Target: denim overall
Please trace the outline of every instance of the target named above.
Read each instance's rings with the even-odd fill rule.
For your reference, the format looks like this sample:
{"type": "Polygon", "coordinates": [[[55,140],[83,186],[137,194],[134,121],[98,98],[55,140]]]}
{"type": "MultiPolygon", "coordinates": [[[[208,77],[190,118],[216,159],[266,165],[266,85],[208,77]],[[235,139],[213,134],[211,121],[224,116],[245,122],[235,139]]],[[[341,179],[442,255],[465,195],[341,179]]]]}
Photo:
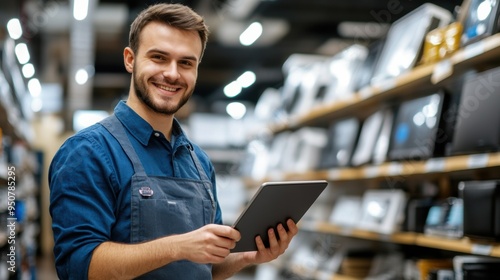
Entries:
{"type": "MultiPolygon", "coordinates": [[[[131,244],[150,240],[169,235],[190,232],[214,221],[215,213],[215,202],[212,190],[212,185],[192,147],[188,146],[190,153],[201,180],[170,177],[150,176],[146,174],[142,164],[127,135],[123,126],[116,116],[112,115],[100,123],[117,139],[133,165],[135,173],[132,177],[131,184],[131,244]]],[[[137,279],[212,279],[211,264],[199,264],[183,260],[166,265],[142,276],[137,279]]]]}

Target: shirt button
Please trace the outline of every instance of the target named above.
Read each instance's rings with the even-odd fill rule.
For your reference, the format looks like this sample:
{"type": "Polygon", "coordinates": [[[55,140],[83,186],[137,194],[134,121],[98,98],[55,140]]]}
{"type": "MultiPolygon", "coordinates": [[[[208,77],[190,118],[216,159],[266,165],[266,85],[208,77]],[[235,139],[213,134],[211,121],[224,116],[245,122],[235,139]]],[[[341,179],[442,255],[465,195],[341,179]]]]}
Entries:
{"type": "Polygon", "coordinates": [[[155,131],[154,136],[159,137],[160,135],[160,133],[159,132],[156,132],[155,131]]]}

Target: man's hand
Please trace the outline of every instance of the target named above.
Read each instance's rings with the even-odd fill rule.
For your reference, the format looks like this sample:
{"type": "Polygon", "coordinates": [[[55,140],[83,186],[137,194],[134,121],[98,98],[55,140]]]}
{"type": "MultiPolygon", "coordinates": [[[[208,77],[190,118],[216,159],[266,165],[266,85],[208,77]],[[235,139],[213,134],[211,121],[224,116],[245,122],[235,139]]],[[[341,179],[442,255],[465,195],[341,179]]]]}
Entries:
{"type": "Polygon", "coordinates": [[[279,239],[277,237],[275,232],[272,228],[268,230],[269,248],[266,248],[260,236],[257,236],[255,239],[258,251],[248,252],[243,252],[245,260],[253,264],[259,264],[263,263],[268,262],[275,259],[279,256],[283,254],[288,247],[292,239],[298,232],[298,228],[293,220],[289,219],[287,222],[288,232],[281,223],[277,227],[277,232],[279,239]]]}
{"type": "Polygon", "coordinates": [[[239,232],[233,228],[229,226],[213,224],[208,224],[194,231],[177,236],[179,244],[178,251],[182,256],[181,259],[186,259],[198,263],[219,263],[223,262],[230,252],[235,246],[236,242],[240,240],[241,236],[239,232]]]}

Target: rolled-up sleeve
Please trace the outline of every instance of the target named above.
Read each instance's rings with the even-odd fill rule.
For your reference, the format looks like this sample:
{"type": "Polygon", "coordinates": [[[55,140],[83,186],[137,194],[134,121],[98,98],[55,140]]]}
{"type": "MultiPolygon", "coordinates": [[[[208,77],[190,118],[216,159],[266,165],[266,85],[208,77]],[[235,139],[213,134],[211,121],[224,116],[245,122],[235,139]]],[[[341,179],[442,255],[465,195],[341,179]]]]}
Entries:
{"type": "Polygon", "coordinates": [[[50,213],[52,217],[52,225],[55,243],[54,250],[57,272],[60,279],[88,279],[88,270],[93,250],[101,243],[110,239],[111,228],[115,222],[114,211],[115,195],[113,191],[113,173],[110,167],[109,160],[101,145],[93,139],[80,136],[74,136],[66,141],[54,157],[49,169],[50,203],[50,213]]]}

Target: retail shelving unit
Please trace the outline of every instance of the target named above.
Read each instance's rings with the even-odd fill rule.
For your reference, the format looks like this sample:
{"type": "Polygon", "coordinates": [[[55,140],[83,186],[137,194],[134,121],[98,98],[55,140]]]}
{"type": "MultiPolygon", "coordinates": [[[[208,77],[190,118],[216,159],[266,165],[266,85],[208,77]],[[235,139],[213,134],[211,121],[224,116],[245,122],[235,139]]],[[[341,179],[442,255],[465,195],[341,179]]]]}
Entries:
{"type": "MultiPolygon", "coordinates": [[[[355,115],[359,112],[368,111],[372,108],[396,97],[402,99],[412,97],[416,89],[436,89],[451,77],[464,73],[469,69],[487,64],[491,67],[500,65],[500,34],[496,34],[459,50],[446,59],[434,64],[418,65],[411,71],[396,78],[377,85],[364,88],[345,99],[336,101],[332,103],[320,105],[305,113],[291,117],[287,120],[269,125],[268,131],[275,135],[287,131],[293,131],[308,126],[325,126],[329,121],[355,115]]],[[[441,177],[469,172],[481,172],[487,170],[500,171],[500,152],[441,157],[422,160],[395,161],[356,167],[334,168],[322,170],[308,170],[301,172],[279,172],[274,171],[261,180],[264,181],[325,179],[337,185],[346,182],[368,182],[400,177],[407,178],[420,177],[418,178],[441,177]]],[[[411,232],[398,232],[386,235],[360,229],[346,228],[323,221],[308,221],[300,223],[301,229],[312,233],[329,234],[350,238],[415,246],[432,249],[436,249],[458,254],[470,254],[500,258],[500,243],[491,242],[487,243],[478,243],[465,237],[458,239],[430,236],[421,233],[411,232]]],[[[333,279],[357,279],[348,276],[334,275],[333,279]]],[[[449,193],[450,185],[441,186],[443,193],[449,193]]],[[[300,268],[291,267],[291,270],[300,275],[300,268]]],[[[253,186],[260,184],[260,178],[258,182],[249,180],[253,186]]]]}
{"type": "Polygon", "coordinates": [[[287,120],[282,122],[270,125],[270,131],[276,134],[286,130],[292,130],[312,124],[317,124],[329,120],[352,114],[353,111],[366,109],[384,100],[387,100],[396,95],[402,98],[404,94],[413,94],[412,89],[418,88],[422,89],[434,87],[445,79],[470,67],[476,66],[492,60],[497,60],[500,55],[500,34],[496,34],[466,47],[456,52],[450,57],[437,63],[417,66],[412,70],[394,79],[386,81],[378,85],[367,87],[354,94],[350,95],[349,98],[318,106],[306,113],[294,116],[287,120]]]}
{"type": "Polygon", "coordinates": [[[0,168],[0,191],[1,195],[0,204],[1,227],[0,232],[0,251],[1,255],[0,274],[0,280],[28,278],[34,273],[34,261],[37,249],[36,238],[39,230],[38,185],[35,177],[39,170],[38,161],[29,144],[32,138],[32,129],[22,110],[20,103],[16,102],[15,98],[30,93],[14,93],[15,89],[10,86],[4,74],[5,68],[0,71],[0,127],[1,131],[0,168]],[[14,223],[15,227],[10,228],[6,225],[14,223]],[[16,253],[14,257],[7,255],[12,253],[16,253]],[[9,210],[9,206],[14,207],[9,210]],[[11,202],[16,204],[7,204],[11,202]]]}

